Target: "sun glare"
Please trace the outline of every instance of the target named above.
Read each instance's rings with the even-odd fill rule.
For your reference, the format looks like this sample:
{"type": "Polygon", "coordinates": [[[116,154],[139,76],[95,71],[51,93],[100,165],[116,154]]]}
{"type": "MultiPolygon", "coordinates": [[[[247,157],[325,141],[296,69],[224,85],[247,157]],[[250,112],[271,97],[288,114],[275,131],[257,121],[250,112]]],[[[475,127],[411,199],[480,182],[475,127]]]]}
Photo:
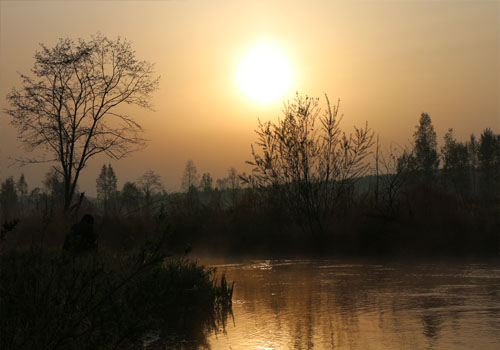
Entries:
{"type": "Polygon", "coordinates": [[[245,55],[239,67],[238,76],[238,81],[241,89],[244,94],[251,99],[260,103],[269,103],[281,98],[290,87],[292,79],[292,70],[289,61],[281,51],[276,46],[266,43],[255,46],[245,55]]]}

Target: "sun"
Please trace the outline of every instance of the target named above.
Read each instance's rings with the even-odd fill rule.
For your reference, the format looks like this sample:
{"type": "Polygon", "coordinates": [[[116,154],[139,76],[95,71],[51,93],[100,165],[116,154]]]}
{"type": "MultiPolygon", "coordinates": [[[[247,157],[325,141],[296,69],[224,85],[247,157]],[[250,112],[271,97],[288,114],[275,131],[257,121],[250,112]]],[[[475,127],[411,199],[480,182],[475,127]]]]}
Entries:
{"type": "Polygon", "coordinates": [[[278,47],[269,43],[262,43],[257,45],[247,52],[239,66],[238,75],[238,83],[243,93],[249,98],[260,103],[269,103],[275,101],[284,95],[291,86],[292,78],[292,72],[291,65],[288,59],[278,47]]]}

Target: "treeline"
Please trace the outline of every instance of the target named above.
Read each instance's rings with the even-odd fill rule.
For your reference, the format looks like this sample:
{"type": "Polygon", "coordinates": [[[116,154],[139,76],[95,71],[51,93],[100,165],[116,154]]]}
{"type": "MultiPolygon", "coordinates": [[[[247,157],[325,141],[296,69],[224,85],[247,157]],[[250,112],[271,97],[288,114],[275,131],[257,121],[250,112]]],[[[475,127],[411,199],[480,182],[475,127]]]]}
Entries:
{"type": "MultiPolygon", "coordinates": [[[[79,199],[73,204],[73,208],[80,210],[84,209],[94,211],[99,215],[122,215],[127,216],[136,214],[157,215],[159,210],[163,210],[168,197],[174,195],[183,196],[179,193],[168,194],[165,190],[160,176],[154,170],[148,170],[135,181],[128,181],[124,183],[121,190],[118,189],[118,178],[111,164],[104,164],[96,181],[96,188],[97,198],[89,197],[77,189],[76,194],[79,199]]],[[[0,217],[4,222],[14,219],[33,215],[41,212],[56,213],[62,211],[64,181],[56,171],[49,171],[45,176],[42,187],[36,187],[30,190],[23,173],[18,179],[10,176],[1,183],[0,196],[0,217]]],[[[221,205],[226,207],[232,200],[226,197],[233,197],[238,190],[242,188],[240,176],[235,168],[231,167],[227,172],[227,177],[219,178],[214,182],[210,172],[205,172],[200,176],[193,161],[189,160],[186,165],[182,181],[183,192],[196,191],[203,195],[214,191],[223,193],[221,205]]]]}
{"type": "MultiPolygon", "coordinates": [[[[96,217],[101,241],[110,247],[132,247],[147,239],[148,233],[169,227],[169,245],[175,251],[220,252],[238,254],[307,254],[311,253],[362,254],[468,254],[472,255],[497,254],[499,247],[499,203],[500,135],[487,128],[476,138],[473,134],[468,141],[457,141],[451,128],[443,137],[443,146],[438,148],[438,138],[429,115],[423,112],[417,125],[410,145],[385,147],[366,125],[349,132],[342,131],[338,104],[332,106],[327,98],[327,108],[322,112],[317,99],[297,97],[294,103],[288,105],[282,118],[275,123],[260,123],[257,130],[258,140],[252,147],[251,171],[248,175],[229,168],[227,178],[214,181],[209,172],[199,174],[194,163],[188,160],[182,179],[182,192],[166,193],[158,174],[150,170],[134,182],[126,182],[119,191],[117,177],[111,165],[104,165],[96,182],[97,200],[80,195],[73,205],[75,213],[91,213],[96,217]]],[[[6,232],[14,218],[26,222],[53,216],[64,202],[61,197],[63,182],[55,172],[49,172],[44,182],[44,189],[29,190],[24,177],[18,179],[8,178],[2,184],[0,210],[6,232]]],[[[36,225],[21,225],[8,235],[19,244],[33,235],[27,232],[36,225]]],[[[60,226],[53,224],[52,233],[43,237],[54,244],[61,241],[60,226]]]]}
{"type": "Polygon", "coordinates": [[[119,190],[118,185],[118,178],[111,164],[104,164],[96,181],[96,197],[89,197],[76,188],[76,199],[72,204],[70,213],[64,211],[64,179],[57,171],[51,170],[46,173],[41,187],[30,189],[23,174],[17,179],[11,176],[1,182],[0,197],[0,221],[2,225],[2,232],[0,245],[25,246],[42,239],[45,246],[50,247],[61,245],[72,224],[78,221],[82,215],[88,213],[97,218],[101,247],[132,249],[169,230],[169,221],[172,217],[172,213],[191,212],[205,206],[217,207],[225,210],[232,206],[242,189],[241,180],[235,168],[228,168],[226,177],[214,180],[209,172],[199,174],[193,161],[189,160],[186,164],[181,186],[184,192],[167,193],[159,175],[154,170],[148,170],[135,181],[126,181],[119,190]]]}

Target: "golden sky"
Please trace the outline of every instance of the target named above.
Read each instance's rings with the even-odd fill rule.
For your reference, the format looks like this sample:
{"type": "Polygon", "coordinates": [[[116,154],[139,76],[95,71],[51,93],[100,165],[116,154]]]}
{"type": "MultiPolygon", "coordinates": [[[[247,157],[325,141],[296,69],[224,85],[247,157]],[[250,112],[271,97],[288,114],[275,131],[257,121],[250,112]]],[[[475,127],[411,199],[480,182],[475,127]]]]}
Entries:
{"type": "MultiPolygon", "coordinates": [[[[383,0],[361,1],[320,0],[252,1],[180,0],[171,1],[0,1],[0,106],[5,107],[5,95],[20,82],[16,72],[28,73],[33,64],[33,56],[40,42],[52,47],[60,37],[87,38],[98,31],[111,38],[123,37],[131,41],[138,57],[154,63],[161,78],[160,88],[153,96],[154,111],[138,110],[135,118],[146,130],[145,137],[150,140],[146,149],[123,160],[112,162],[121,185],[126,181],[133,181],[148,169],[158,171],[168,190],[177,190],[186,161],[192,158],[200,173],[208,171],[216,178],[225,176],[227,168],[233,166],[241,171],[246,169],[244,162],[250,158],[250,144],[255,141],[257,119],[275,119],[280,115],[283,99],[293,98],[295,91],[319,98],[326,92],[333,101],[340,99],[344,130],[368,122],[385,146],[392,142],[402,145],[409,143],[421,112],[431,115],[440,143],[448,127],[453,127],[457,138],[463,140],[473,132],[477,135],[487,126],[499,132],[499,26],[500,6],[498,1],[441,1],[383,0]],[[249,50],[263,41],[278,49],[291,65],[292,77],[286,95],[269,104],[256,103],[243,94],[238,83],[238,68],[249,50]]],[[[22,154],[7,115],[0,115],[0,180],[25,172],[30,187],[39,186],[47,166],[9,167],[9,158],[22,154]]],[[[92,195],[95,191],[95,179],[103,163],[110,161],[103,157],[91,161],[82,178],[81,189],[92,195]]]]}

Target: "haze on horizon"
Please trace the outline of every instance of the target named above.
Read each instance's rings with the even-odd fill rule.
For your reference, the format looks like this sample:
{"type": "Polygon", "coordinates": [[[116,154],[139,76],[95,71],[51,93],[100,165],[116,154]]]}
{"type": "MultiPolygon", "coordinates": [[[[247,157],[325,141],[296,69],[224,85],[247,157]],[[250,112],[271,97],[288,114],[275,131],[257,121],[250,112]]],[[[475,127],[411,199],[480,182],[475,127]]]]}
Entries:
{"type": "MultiPolygon", "coordinates": [[[[254,142],[257,120],[275,119],[280,116],[283,100],[293,98],[296,93],[322,98],[325,92],[333,102],[340,98],[344,130],[367,122],[386,147],[392,142],[402,145],[408,144],[421,113],[426,111],[431,116],[440,143],[448,128],[454,128],[457,139],[464,140],[472,133],[478,135],[487,126],[499,132],[499,18],[500,4],[496,1],[272,1],[131,1],[1,1],[0,6],[0,104],[4,108],[6,94],[20,83],[18,73],[29,73],[33,63],[33,56],[41,42],[51,48],[60,37],[87,38],[98,31],[110,38],[122,37],[131,41],[138,58],[155,63],[157,73],[161,76],[160,89],[153,96],[154,111],[137,110],[136,119],[146,130],[144,136],[149,140],[147,148],[120,161],[111,161],[117,174],[120,188],[125,181],[134,181],[148,169],[156,170],[169,191],[178,190],[186,161],[192,158],[200,173],[209,171],[214,178],[223,177],[229,167],[247,171],[244,162],[250,158],[250,144],[254,142]],[[247,98],[238,85],[238,69],[247,51],[262,42],[272,43],[290,62],[293,78],[284,96],[269,103],[259,103],[247,98]]],[[[2,112],[0,119],[0,180],[24,172],[30,187],[39,186],[48,168],[47,164],[19,168],[9,158],[24,155],[9,117],[2,112]]],[[[95,195],[95,180],[102,165],[110,160],[104,157],[92,159],[80,182],[80,189],[91,195],[95,195]]]]}

